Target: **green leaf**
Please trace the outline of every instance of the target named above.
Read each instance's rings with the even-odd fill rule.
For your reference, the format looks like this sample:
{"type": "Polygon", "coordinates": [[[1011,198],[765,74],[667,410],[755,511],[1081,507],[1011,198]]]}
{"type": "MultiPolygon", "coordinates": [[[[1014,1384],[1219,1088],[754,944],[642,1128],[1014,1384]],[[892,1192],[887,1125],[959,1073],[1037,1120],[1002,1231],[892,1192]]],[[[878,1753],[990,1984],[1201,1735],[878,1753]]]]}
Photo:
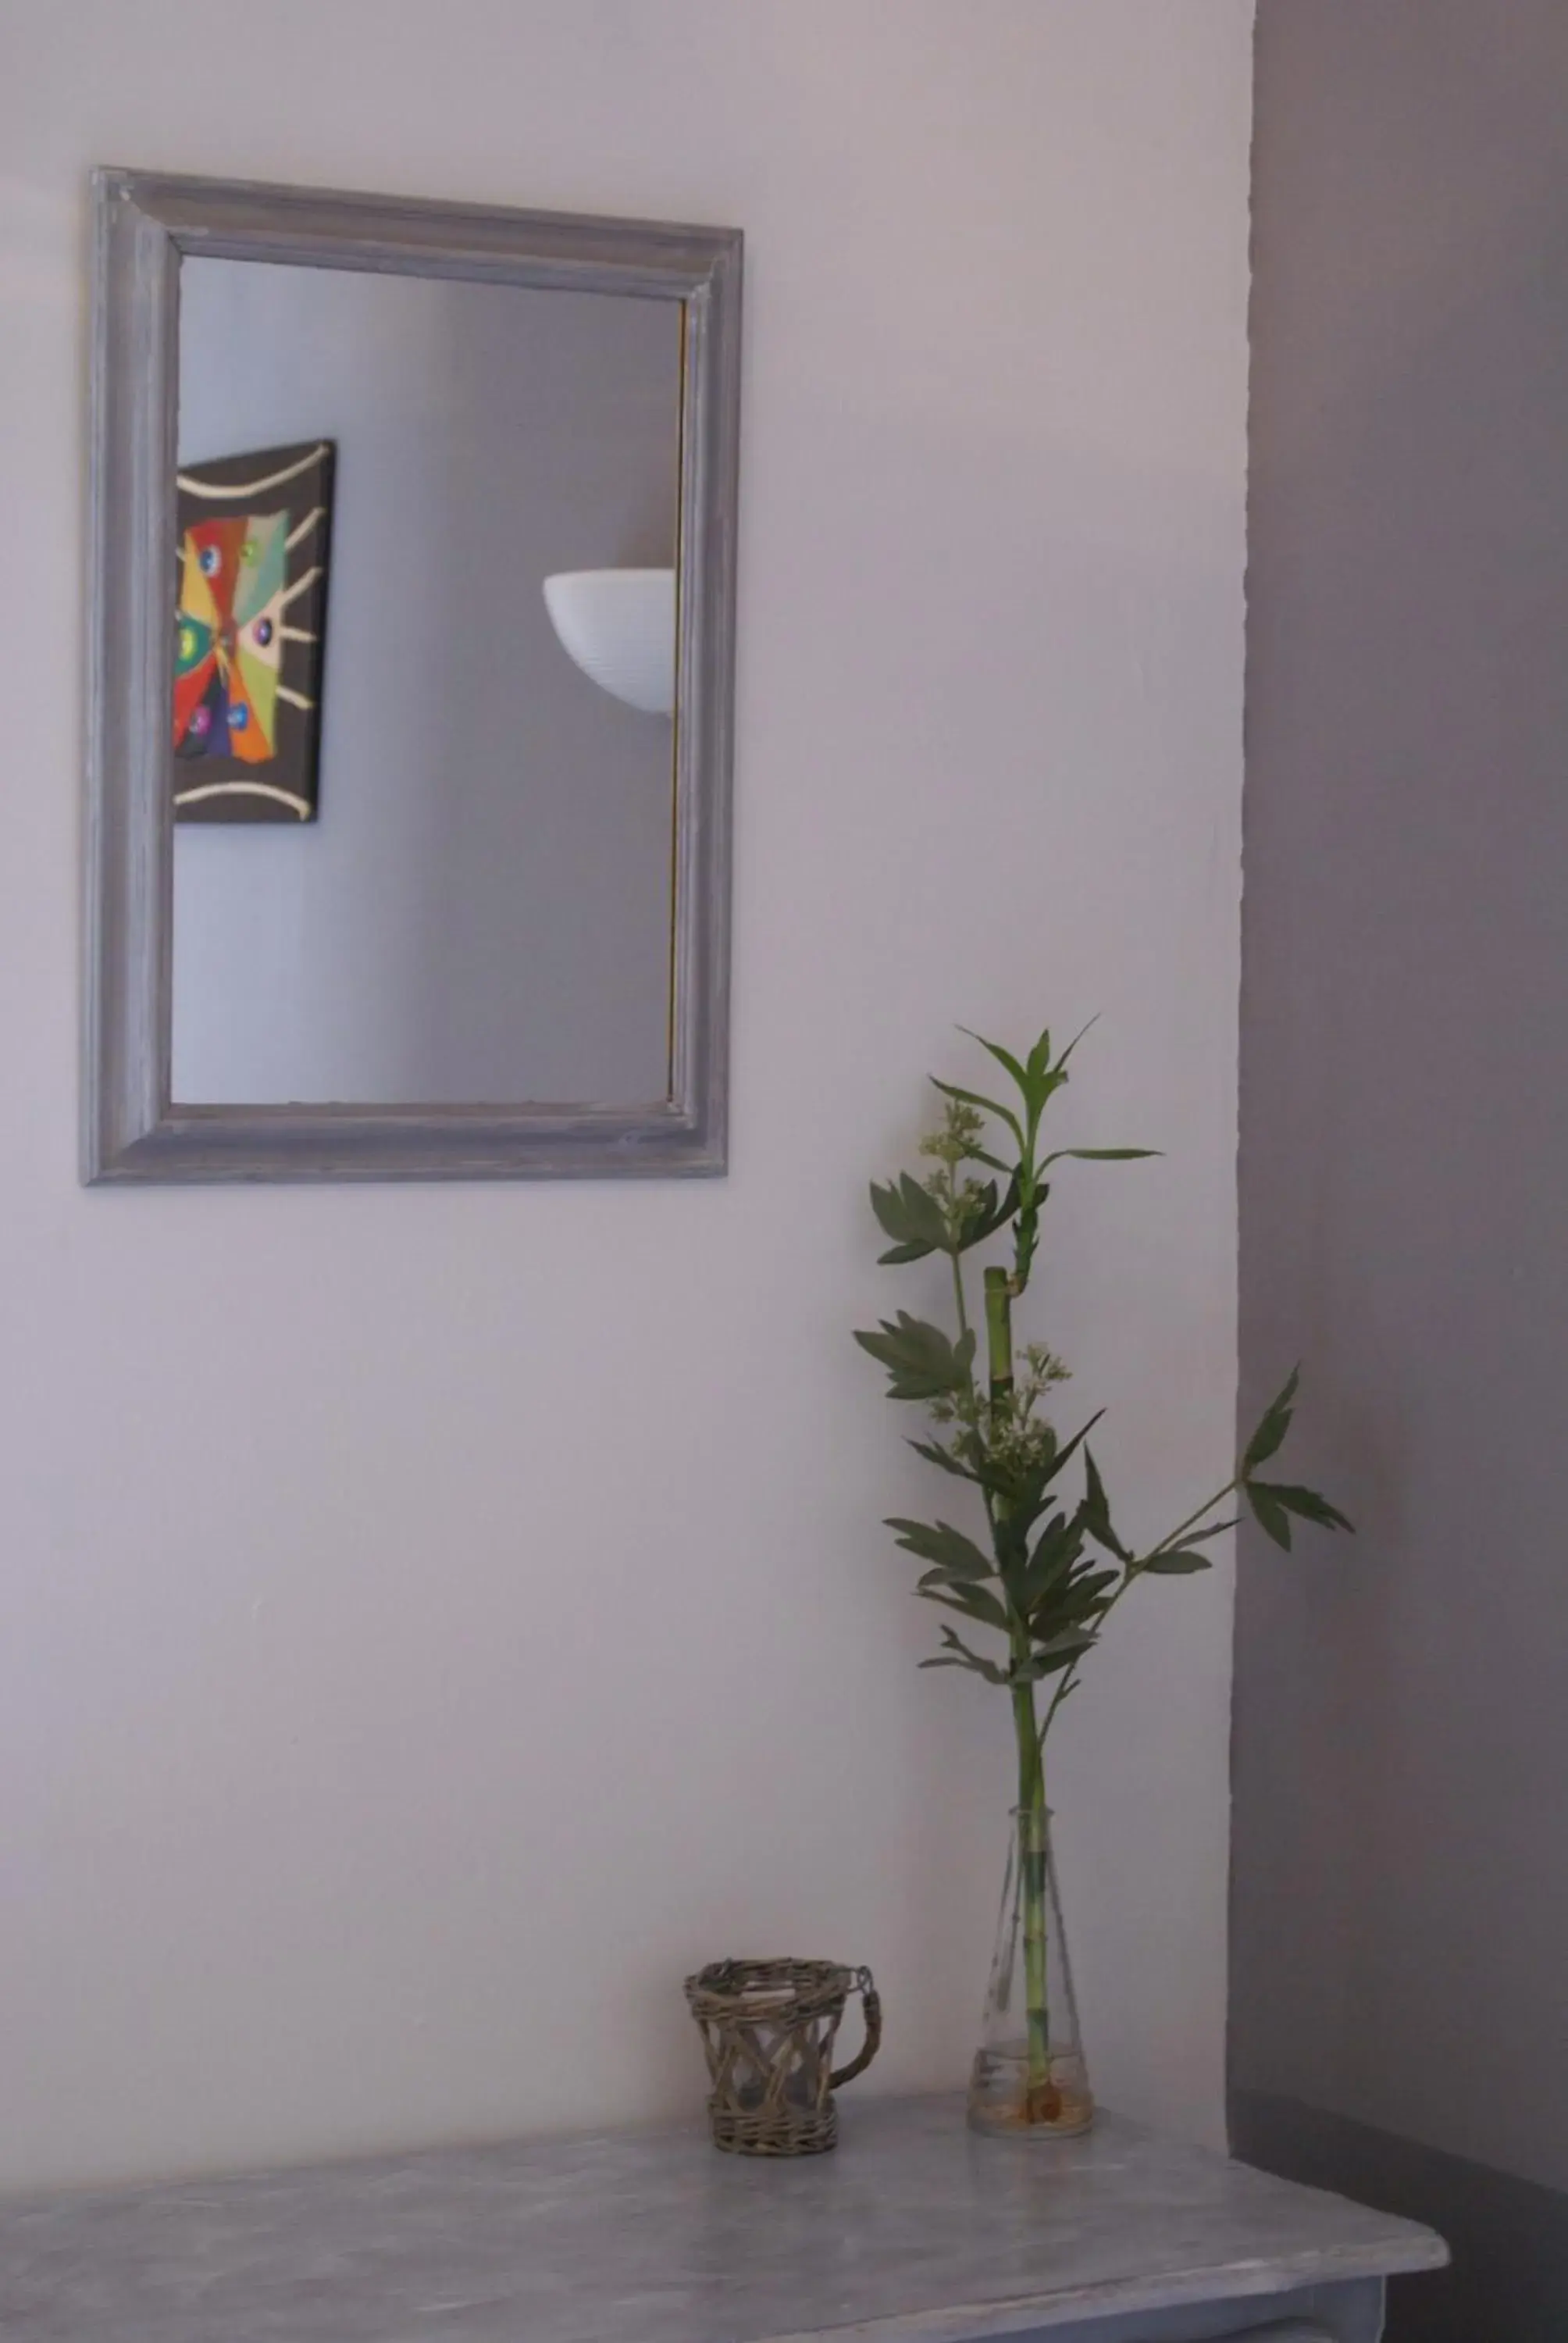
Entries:
{"type": "Polygon", "coordinates": [[[1163,1151],[1139,1148],[1068,1148],[1057,1151],[1043,1159],[1039,1168],[1042,1172],[1062,1160],[1116,1161],[1147,1160],[1160,1156],[1163,1151]]]}
{"type": "Polygon", "coordinates": [[[1288,1552],[1292,1546],[1292,1528],[1290,1513],[1269,1491],[1267,1484],[1246,1483],[1245,1491],[1257,1523],[1275,1543],[1288,1552]]]}
{"type": "Polygon", "coordinates": [[[1058,1513],[1051,1518],[1032,1550],[1019,1589],[1020,1607],[1032,1617],[1052,1590],[1069,1574],[1081,1554],[1083,1532],[1078,1519],[1058,1513]]]}
{"type": "Polygon", "coordinates": [[[889,1517],[886,1525],[895,1531],[898,1546],[956,1576],[970,1579],[989,1579],[996,1574],[995,1562],[969,1538],[945,1523],[928,1524],[900,1517],[889,1517]]]}
{"type": "Polygon", "coordinates": [[[890,1396],[899,1400],[923,1401],[959,1394],[968,1389],[976,1341],[972,1330],[953,1342],[942,1330],[900,1311],[892,1321],[880,1321],[879,1332],[856,1331],[855,1341],[888,1370],[890,1396]]]}
{"type": "Polygon", "coordinates": [[[1104,1607],[1104,1599],[1109,1590],[1120,1582],[1122,1574],[1117,1569],[1077,1574],[1054,1599],[1050,1608],[1065,1626],[1077,1624],[1104,1607]]]}
{"type": "Polygon", "coordinates": [[[1098,1640],[1095,1634],[1087,1630],[1075,1630],[1053,1637],[1032,1651],[1026,1659],[1017,1662],[1008,1673],[1009,1684],[1034,1683],[1072,1666],[1098,1640]]]}
{"type": "Polygon", "coordinates": [[[1040,1033],[1028,1056],[1026,1071],[1031,1078],[1037,1079],[1050,1069],[1050,1031],[1047,1029],[1040,1033]]]}
{"type": "Polygon", "coordinates": [[[873,1181],[869,1187],[869,1199],[875,1217],[887,1233],[902,1237],[905,1226],[902,1213],[900,1208],[896,1182],[883,1184],[873,1181]]]}
{"type": "MultiPolygon", "coordinates": [[[[1023,1142],[1022,1127],[1017,1117],[1009,1107],[988,1097],[934,1077],[929,1077],[933,1085],[945,1096],[994,1116],[1004,1123],[1011,1131],[1021,1149],[1023,1142]]],[[[998,1162],[994,1168],[1000,1170],[1006,1168],[998,1162]]]]}
{"type": "Polygon", "coordinates": [[[1070,1551],[1078,1527],[1076,1518],[1070,1520],[1065,1511],[1058,1511],[1051,1516],[1036,1543],[1030,1560],[1040,1562],[1043,1567],[1047,1560],[1070,1551]]]}
{"type": "Polygon", "coordinates": [[[1212,1557],[1185,1547],[1171,1550],[1156,1552],[1143,1562],[1139,1574],[1188,1574],[1211,1568],[1212,1557]]]}
{"type": "Polygon", "coordinates": [[[1108,1498],[1101,1474],[1091,1453],[1085,1447],[1086,1494],[1082,1511],[1086,1529],[1099,1544],[1126,1564],[1131,1557],[1114,1532],[1110,1513],[1108,1498]]]}
{"type": "Polygon", "coordinates": [[[1199,1530],[1191,1530],[1183,1533],[1182,1543],[1184,1547],[1191,1547],[1219,1536],[1238,1525],[1241,1516],[1231,1516],[1199,1530]]]}
{"type": "Polygon", "coordinates": [[[1067,1084],[1068,1075],[1053,1069],[1047,1069],[1036,1073],[1025,1072],[1029,1083],[1028,1099],[1030,1123],[1037,1128],[1045,1107],[1055,1091],[1067,1084]]]}
{"type": "Polygon", "coordinates": [[[959,1030],[980,1043],[1009,1074],[1022,1094],[1027,1097],[1030,1088],[1029,1079],[1024,1067],[1015,1056],[1000,1045],[994,1043],[971,1029],[960,1027],[959,1030]]]}
{"type": "Polygon", "coordinates": [[[980,1476],[947,1449],[939,1443],[912,1439],[908,1443],[918,1455],[952,1475],[962,1478],[972,1484],[980,1485],[980,1476]]]}
{"type": "Polygon", "coordinates": [[[1011,1220],[1019,1210],[1019,1188],[1017,1173],[1011,1175],[1005,1194],[998,1201],[994,1183],[987,1182],[980,1192],[985,1205],[984,1212],[967,1225],[960,1238],[958,1249],[960,1252],[986,1241],[1011,1220]]]}
{"type": "Polygon", "coordinates": [[[924,1598],[956,1611],[975,1621],[1006,1634],[1010,1632],[1011,1624],[1005,1607],[985,1589],[967,1584],[960,1584],[947,1581],[930,1583],[935,1574],[929,1574],[920,1583],[915,1591],[924,1598]]]}
{"type": "Polygon", "coordinates": [[[900,1175],[899,1188],[900,1202],[908,1224],[911,1240],[930,1241],[935,1248],[945,1244],[948,1233],[947,1219],[939,1202],[922,1183],[906,1171],[900,1175]]]}
{"type": "Polygon", "coordinates": [[[1053,1447],[1049,1455],[1027,1471],[1006,1473],[990,1466],[977,1470],[976,1476],[983,1487],[998,1499],[1004,1512],[1005,1527],[1025,1536],[1045,1509],[1046,1493],[1104,1412],[1100,1410],[1064,1446],[1053,1447]]]}
{"type": "Polygon", "coordinates": [[[1249,1495],[1261,1491],[1289,1513],[1326,1529],[1353,1531],[1353,1526],[1345,1515],[1317,1492],[1301,1485],[1251,1482],[1247,1484],[1249,1495]]]}
{"type": "Polygon", "coordinates": [[[1050,1464],[1045,1476],[1047,1484],[1058,1478],[1062,1469],[1083,1443],[1105,1413],[1102,1409],[1097,1411],[1079,1431],[1062,1446],[1057,1451],[1050,1464]]]}
{"type": "Polygon", "coordinates": [[[873,1211],[884,1232],[896,1240],[894,1248],[879,1257],[883,1263],[913,1261],[936,1252],[951,1250],[947,1219],[936,1199],[907,1172],[894,1183],[882,1186],[871,1182],[869,1192],[873,1211]]]}
{"type": "Polygon", "coordinates": [[[993,1536],[999,1573],[1012,1595],[1018,1600],[1027,1558],[1027,1534],[1020,1523],[1007,1516],[998,1507],[993,1517],[993,1536]]]}
{"type": "Polygon", "coordinates": [[[1292,1373],[1283,1388],[1266,1412],[1242,1456],[1242,1476],[1246,1477],[1278,1451],[1288,1433],[1300,1378],[1299,1365],[1292,1373]]]}
{"type": "Polygon", "coordinates": [[[1011,1530],[1024,1534],[1043,1508],[1040,1500],[1040,1483],[1037,1475],[1022,1476],[982,1456],[973,1466],[975,1481],[998,1502],[1000,1518],[1011,1530]]]}
{"type": "Polygon", "coordinates": [[[1032,1155],[1035,1136],[1046,1104],[1054,1091],[1064,1083],[1067,1077],[1039,1060],[1037,1043],[1026,1064],[1008,1051],[976,1032],[970,1034],[1007,1071],[1020,1094],[1023,1109],[1020,1152],[1027,1158],[1032,1155]]]}
{"type": "Polygon", "coordinates": [[[955,1665],[966,1667],[981,1675],[989,1682],[999,1686],[1006,1684],[1009,1679],[1007,1671],[970,1649],[952,1630],[943,1626],[941,1635],[945,1652],[943,1656],[927,1659],[920,1664],[923,1667],[955,1665]]]}
{"type": "Polygon", "coordinates": [[[1095,1631],[1083,1628],[1074,1628],[1057,1634],[1036,1646],[1036,1656],[1042,1657],[1078,1656],[1093,1645],[1098,1639],[1095,1631]]]}
{"type": "MultiPolygon", "coordinates": [[[[921,1573],[917,1582],[917,1591],[937,1586],[956,1591],[977,1587],[984,1582],[964,1557],[952,1562],[930,1565],[921,1573]]],[[[985,1581],[994,1580],[996,1576],[994,1570],[987,1570],[985,1581]]]]}
{"type": "Polygon", "coordinates": [[[1073,1038],[1063,1051],[1057,1063],[1059,1069],[1065,1066],[1080,1042],[1099,1021],[1099,1012],[1095,1013],[1073,1038]]]}

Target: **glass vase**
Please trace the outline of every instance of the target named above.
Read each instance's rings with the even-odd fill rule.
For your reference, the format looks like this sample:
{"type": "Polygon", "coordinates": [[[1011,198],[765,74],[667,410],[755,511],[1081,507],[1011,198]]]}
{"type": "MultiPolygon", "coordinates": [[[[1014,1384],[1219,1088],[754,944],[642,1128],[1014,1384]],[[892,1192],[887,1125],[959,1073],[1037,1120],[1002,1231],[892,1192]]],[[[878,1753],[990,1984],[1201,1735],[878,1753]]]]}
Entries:
{"type": "Polygon", "coordinates": [[[1020,2138],[1058,2138],[1083,2133],[1092,2123],[1093,2111],[1061,1915],[1048,1810],[1040,1805],[1016,1808],[1012,1814],[997,1937],[978,2049],[969,2087],[969,2124],[978,2131],[1020,2138]]]}

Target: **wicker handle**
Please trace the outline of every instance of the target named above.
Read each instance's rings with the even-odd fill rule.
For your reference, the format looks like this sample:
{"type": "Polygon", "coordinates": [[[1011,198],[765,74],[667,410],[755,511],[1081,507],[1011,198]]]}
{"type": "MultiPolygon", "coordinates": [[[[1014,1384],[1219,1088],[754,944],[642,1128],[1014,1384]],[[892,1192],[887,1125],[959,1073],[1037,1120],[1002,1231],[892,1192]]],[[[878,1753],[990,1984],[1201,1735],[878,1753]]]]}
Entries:
{"type": "Polygon", "coordinates": [[[873,2060],[880,2045],[882,2026],[880,2001],[869,1969],[863,1967],[857,1973],[856,1988],[862,1994],[865,2039],[859,2056],[843,2067],[833,2072],[829,2078],[829,2087],[836,2090],[864,2072],[873,2060]]]}

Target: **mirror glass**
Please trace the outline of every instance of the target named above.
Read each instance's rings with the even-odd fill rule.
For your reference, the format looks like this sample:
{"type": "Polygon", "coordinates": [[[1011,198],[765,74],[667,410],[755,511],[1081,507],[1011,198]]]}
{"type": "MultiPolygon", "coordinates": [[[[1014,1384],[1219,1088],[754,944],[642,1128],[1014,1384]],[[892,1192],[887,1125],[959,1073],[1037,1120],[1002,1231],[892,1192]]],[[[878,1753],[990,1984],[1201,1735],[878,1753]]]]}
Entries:
{"type": "Polygon", "coordinates": [[[674,779],[674,618],[683,322],[679,302],[623,295],[185,256],[179,269],[177,638],[168,781],[174,802],[172,1090],[178,1103],[638,1103],[666,1099],[671,1084],[674,779]]]}

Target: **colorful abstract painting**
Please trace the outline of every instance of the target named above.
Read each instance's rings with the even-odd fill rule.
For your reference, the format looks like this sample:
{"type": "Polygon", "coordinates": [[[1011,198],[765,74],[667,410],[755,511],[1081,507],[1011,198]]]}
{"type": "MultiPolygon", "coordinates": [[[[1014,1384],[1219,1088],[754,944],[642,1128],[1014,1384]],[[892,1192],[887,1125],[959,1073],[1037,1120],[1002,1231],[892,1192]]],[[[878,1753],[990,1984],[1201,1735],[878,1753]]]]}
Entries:
{"type": "Polygon", "coordinates": [[[178,474],[178,559],[172,782],[176,819],[182,821],[308,821],[316,819],[330,513],[335,449],[325,440],[200,463],[178,474]]]}

